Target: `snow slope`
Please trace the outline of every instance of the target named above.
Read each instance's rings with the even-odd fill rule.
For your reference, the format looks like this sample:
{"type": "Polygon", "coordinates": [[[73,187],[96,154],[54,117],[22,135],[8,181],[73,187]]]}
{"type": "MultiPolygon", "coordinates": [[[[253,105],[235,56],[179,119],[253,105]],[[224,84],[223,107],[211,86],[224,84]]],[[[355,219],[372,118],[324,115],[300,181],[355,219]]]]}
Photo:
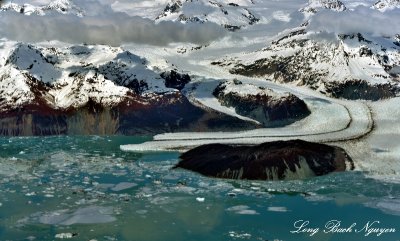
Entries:
{"type": "Polygon", "coordinates": [[[130,93],[145,95],[149,93],[164,93],[177,91],[166,87],[163,79],[160,77],[161,69],[157,71],[152,70],[145,59],[121,48],[115,48],[107,46],[71,46],[59,48],[53,47],[41,47],[28,44],[3,42],[4,49],[0,51],[2,58],[0,64],[0,85],[3,105],[12,107],[27,103],[33,100],[34,93],[38,91],[31,83],[39,83],[43,86],[47,86],[46,94],[48,104],[56,108],[78,107],[84,105],[91,99],[98,103],[105,105],[115,105],[119,103],[130,93]],[[14,104],[14,99],[18,100],[14,104]]]}
{"type": "Polygon", "coordinates": [[[395,39],[378,39],[372,36],[364,36],[360,34],[348,35],[340,35],[337,40],[332,41],[328,41],[321,43],[311,39],[319,34],[313,33],[307,33],[304,28],[300,28],[280,37],[270,46],[259,51],[231,56],[230,59],[224,58],[220,60],[214,61],[215,64],[229,68],[231,73],[247,75],[248,76],[264,76],[272,80],[279,82],[295,82],[296,84],[309,86],[322,92],[328,92],[327,88],[332,84],[358,80],[366,81],[369,85],[388,84],[398,86],[398,80],[400,76],[398,70],[400,63],[400,47],[396,45],[395,39]]]}
{"type": "Polygon", "coordinates": [[[29,15],[43,15],[54,12],[65,14],[73,14],[79,16],[83,16],[84,12],[79,7],[74,4],[69,0],[55,0],[51,1],[45,1],[45,3],[32,5],[34,4],[22,2],[24,3],[19,3],[19,1],[10,2],[5,4],[1,6],[0,11],[14,11],[22,14],[29,15]]]}
{"type": "Polygon", "coordinates": [[[252,25],[260,21],[260,18],[246,7],[252,5],[255,1],[247,0],[240,0],[225,2],[227,1],[215,0],[211,1],[205,0],[172,0],[167,4],[162,12],[156,18],[157,21],[164,21],[168,20],[186,22],[197,22],[201,23],[206,22],[211,22],[216,23],[230,30],[234,31],[247,26],[252,25]]]}

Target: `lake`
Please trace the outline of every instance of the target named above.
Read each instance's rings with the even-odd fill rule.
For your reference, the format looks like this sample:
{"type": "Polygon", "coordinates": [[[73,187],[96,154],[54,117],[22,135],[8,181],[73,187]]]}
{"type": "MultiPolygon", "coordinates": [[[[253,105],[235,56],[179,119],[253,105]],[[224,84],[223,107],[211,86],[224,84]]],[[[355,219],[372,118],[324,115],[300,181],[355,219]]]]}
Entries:
{"type": "Polygon", "coordinates": [[[395,241],[400,239],[400,184],[385,182],[370,178],[362,172],[343,172],[306,180],[288,181],[239,181],[208,178],[185,170],[170,170],[178,162],[179,152],[138,153],[123,152],[118,148],[122,144],[129,144],[146,142],[152,137],[94,136],[56,136],[52,137],[24,137],[0,138],[0,240],[95,240],[99,241],[118,240],[164,240],[270,240],[300,241],[331,240],[366,240],[395,241]]]}

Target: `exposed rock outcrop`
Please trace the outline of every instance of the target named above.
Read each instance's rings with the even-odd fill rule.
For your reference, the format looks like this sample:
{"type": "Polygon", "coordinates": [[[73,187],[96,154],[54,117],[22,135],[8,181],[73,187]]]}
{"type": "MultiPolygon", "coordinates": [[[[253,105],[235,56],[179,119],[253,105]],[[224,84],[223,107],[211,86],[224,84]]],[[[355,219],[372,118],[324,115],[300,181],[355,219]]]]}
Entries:
{"type": "Polygon", "coordinates": [[[164,79],[165,79],[165,86],[169,88],[173,88],[175,89],[182,90],[186,84],[190,82],[191,80],[190,76],[187,74],[181,74],[174,70],[170,70],[172,71],[162,73],[160,76],[164,79]]]}
{"type": "Polygon", "coordinates": [[[237,80],[223,82],[215,89],[213,93],[224,106],[234,107],[237,113],[244,116],[249,117],[263,124],[264,126],[269,127],[284,125],[294,122],[307,116],[311,113],[304,101],[292,94],[288,93],[278,93],[273,90],[249,84],[244,84],[237,80]]]}
{"type": "Polygon", "coordinates": [[[105,106],[91,99],[83,106],[76,108],[72,107],[65,109],[55,109],[39,98],[30,103],[11,110],[0,112],[0,136],[35,136],[72,134],[87,135],[145,135],[168,132],[183,131],[211,131],[234,130],[250,129],[257,128],[257,125],[220,113],[205,110],[193,105],[180,93],[176,92],[171,94],[159,95],[153,94],[150,96],[145,97],[134,94],[127,96],[125,100],[115,106],[105,106]]]}
{"type": "Polygon", "coordinates": [[[173,168],[183,168],[211,177],[234,179],[263,180],[278,180],[301,179],[324,175],[333,172],[345,171],[347,169],[354,169],[353,161],[342,148],[321,144],[308,142],[300,140],[293,140],[291,141],[283,141],[269,142],[254,146],[234,146],[219,144],[210,144],[197,147],[185,153],[180,156],[181,161],[173,168]]]}
{"type": "Polygon", "coordinates": [[[326,92],[333,97],[338,98],[343,98],[353,100],[362,99],[376,101],[382,99],[391,98],[396,96],[400,91],[400,87],[396,85],[393,85],[389,83],[370,85],[367,81],[363,80],[351,80],[353,81],[341,82],[330,82],[325,85],[326,92]]]}

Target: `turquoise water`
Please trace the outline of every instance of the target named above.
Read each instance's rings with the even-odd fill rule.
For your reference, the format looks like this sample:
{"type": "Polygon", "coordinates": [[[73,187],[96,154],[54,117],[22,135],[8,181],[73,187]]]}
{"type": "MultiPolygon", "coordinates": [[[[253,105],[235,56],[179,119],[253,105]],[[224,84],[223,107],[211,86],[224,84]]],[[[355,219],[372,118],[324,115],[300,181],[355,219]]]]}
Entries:
{"type": "Polygon", "coordinates": [[[65,136],[59,137],[0,138],[0,240],[58,240],[63,235],[70,240],[129,240],[294,240],[298,241],[305,240],[365,240],[400,241],[400,185],[382,182],[368,178],[361,172],[340,173],[302,181],[262,182],[221,180],[208,178],[183,170],[170,170],[178,160],[179,153],[156,153],[142,154],[121,152],[118,145],[145,142],[149,137],[78,137],[65,136]],[[357,223],[348,233],[332,232],[324,233],[324,225],[330,220],[340,220],[342,229],[357,223]],[[316,234],[296,232],[294,223],[299,220],[309,221],[307,228],[320,228],[316,234]],[[364,226],[377,220],[370,228],[391,228],[389,233],[366,235],[364,226]]]}

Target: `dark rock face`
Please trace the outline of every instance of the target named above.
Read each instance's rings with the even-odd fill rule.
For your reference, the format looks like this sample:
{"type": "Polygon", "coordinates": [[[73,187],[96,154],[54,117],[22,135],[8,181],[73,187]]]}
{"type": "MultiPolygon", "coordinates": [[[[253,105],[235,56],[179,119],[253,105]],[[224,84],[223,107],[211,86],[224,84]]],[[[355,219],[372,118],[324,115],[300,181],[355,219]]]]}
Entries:
{"type": "Polygon", "coordinates": [[[351,81],[344,82],[335,83],[337,82],[327,84],[325,85],[327,93],[336,98],[343,98],[353,100],[359,99],[377,101],[377,100],[395,97],[400,90],[399,88],[388,83],[384,84],[370,85],[367,81],[361,80],[353,80],[351,81]]]}
{"type": "Polygon", "coordinates": [[[165,86],[169,88],[173,88],[175,89],[182,90],[186,84],[190,82],[191,80],[190,76],[187,74],[181,74],[175,71],[176,70],[172,70],[169,72],[165,72],[161,74],[161,76],[165,81],[165,86]]]}
{"type": "Polygon", "coordinates": [[[247,14],[243,14],[243,16],[245,16],[249,21],[249,25],[252,25],[260,21],[260,18],[257,17],[247,9],[245,9],[247,12],[247,14]]]}
{"type": "Polygon", "coordinates": [[[272,91],[259,87],[247,85],[243,85],[241,82],[236,80],[233,84],[225,83],[220,84],[213,92],[214,96],[225,106],[234,107],[238,114],[251,118],[260,122],[266,127],[270,127],[283,126],[292,123],[305,117],[311,113],[304,101],[292,94],[287,93],[283,94],[278,94],[272,91]],[[231,91],[226,91],[226,88],[230,85],[234,85],[234,88],[245,88],[249,86],[255,88],[257,92],[247,95],[243,95],[239,92],[231,91]]]}
{"type": "Polygon", "coordinates": [[[185,153],[180,156],[181,161],[173,168],[182,168],[197,172],[203,175],[212,177],[232,179],[265,180],[278,180],[301,179],[324,175],[332,172],[345,171],[347,165],[354,169],[353,162],[343,149],[337,147],[297,140],[283,141],[269,142],[254,146],[234,146],[219,144],[214,144],[204,145],[193,149],[185,153]]]}
{"type": "Polygon", "coordinates": [[[185,131],[215,131],[232,130],[253,129],[260,126],[223,114],[207,111],[193,105],[182,95],[178,92],[168,94],[143,97],[139,95],[133,94],[129,96],[122,102],[116,106],[104,106],[90,99],[87,104],[78,108],[60,109],[55,109],[47,104],[44,99],[38,98],[33,102],[29,104],[18,108],[0,112],[0,136],[36,136],[72,134],[87,135],[145,135],[168,132],[185,131]]]}
{"type": "Polygon", "coordinates": [[[212,131],[233,130],[252,129],[260,126],[223,114],[205,110],[194,105],[187,100],[182,94],[175,92],[147,100],[143,105],[142,101],[132,100],[126,101],[118,105],[114,110],[118,115],[118,127],[116,131],[117,134],[132,135],[146,135],[158,133],[190,131],[212,131]],[[224,125],[227,121],[228,125],[224,125]]]}
{"type": "Polygon", "coordinates": [[[239,26],[226,24],[222,26],[224,27],[224,28],[228,30],[233,32],[241,29],[241,27],[239,26]]]}
{"type": "Polygon", "coordinates": [[[237,64],[234,68],[229,70],[230,73],[242,75],[252,77],[259,77],[272,75],[274,79],[278,79],[282,82],[287,83],[294,82],[300,80],[302,81],[302,84],[308,85],[312,88],[315,88],[315,83],[317,83],[320,76],[313,76],[316,74],[311,71],[309,72],[302,71],[302,69],[309,68],[309,64],[305,62],[302,56],[299,56],[294,56],[278,57],[267,59],[265,58],[259,59],[250,64],[237,64]]]}

